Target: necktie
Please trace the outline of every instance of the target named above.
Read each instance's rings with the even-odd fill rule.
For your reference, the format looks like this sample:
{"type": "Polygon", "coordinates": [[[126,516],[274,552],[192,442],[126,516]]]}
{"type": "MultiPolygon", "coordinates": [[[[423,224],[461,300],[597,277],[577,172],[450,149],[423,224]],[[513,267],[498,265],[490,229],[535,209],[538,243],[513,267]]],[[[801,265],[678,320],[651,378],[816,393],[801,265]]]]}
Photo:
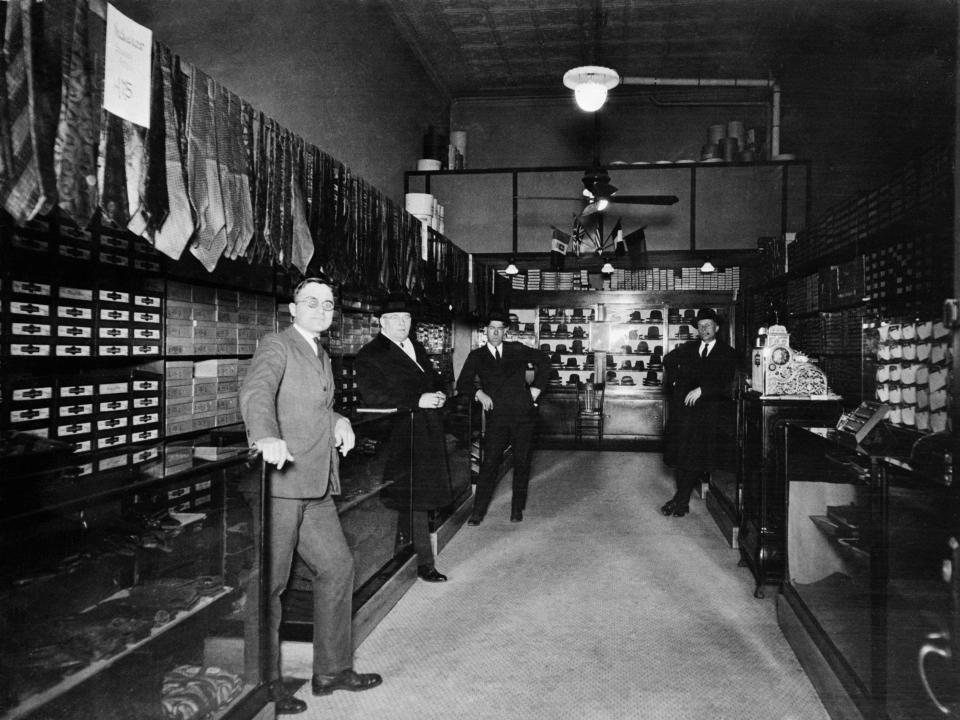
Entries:
{"type": "Polygon", "coordinates": [[[314,341],[316,345],[317,353],[318,358],[322,358],[323,347],[322,342],[320,336],[314,337],[314,341]]]}
{"type": "Polygon", "coordinates": [[[495,347],[495,357],[497,364],[499,364],[501,360],[501,356],[500,351],[498,346],[496,349],[495,347]]]}
{"type": "Polygon", "coordinates": [[[704,344],[704,345],[701,351],[701,358],[704,359],[707,357],[708,351],[708,345],[704,344]]]}

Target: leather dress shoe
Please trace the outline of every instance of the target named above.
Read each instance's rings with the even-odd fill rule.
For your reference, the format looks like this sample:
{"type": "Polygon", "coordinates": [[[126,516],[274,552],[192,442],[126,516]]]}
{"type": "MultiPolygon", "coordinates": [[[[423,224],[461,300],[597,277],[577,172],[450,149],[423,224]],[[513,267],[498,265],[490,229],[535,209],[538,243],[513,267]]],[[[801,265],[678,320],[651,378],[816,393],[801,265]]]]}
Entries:
{"type": "Polygon", "coordinates": [[[484,518],[484,514],[475,512],[471,514],[468,520],[468,525],[475,526],[480,525],[484,518]]]}
{"type": "Polygon", "coordinates": [[[514,509],[511,511],[510,522],[521,522],[523,519],[523,515],[522,510],[518,509],[514,509]]]}
{"type": "Polygon", "coordinates": [[[418,577],[427,582],[444,582],[448,579],[446,575],[442,574],[433,567],[419,566],[418,569],[418,577]]]}
{"type": "Polygon", "coordinates": [[[337,690],[361,691],[373,688],[382,683],[382,677],[375,673],[358,673],[351,669],[346,669],[335,675],[313,675],[311,682],[312,693],[317,696],[327,695],[337,690]]]}
{"type": "Polygon", "coordinates": [[[689,506],[686,504],[682,504],[677,501],[672,499],[662,506],[660,510],[663,515],[681,517],[685,515],[689,512],[689,506]]]}
{"type": "Polygon", "coordinates": [[[307,708],[307,703],[295,697],[283,684],[281,680],[274,680],[268,687],[268,698],[275,703],[275,711],[277,715],[288,714],[298,714],[304,712],[307,708]]]}

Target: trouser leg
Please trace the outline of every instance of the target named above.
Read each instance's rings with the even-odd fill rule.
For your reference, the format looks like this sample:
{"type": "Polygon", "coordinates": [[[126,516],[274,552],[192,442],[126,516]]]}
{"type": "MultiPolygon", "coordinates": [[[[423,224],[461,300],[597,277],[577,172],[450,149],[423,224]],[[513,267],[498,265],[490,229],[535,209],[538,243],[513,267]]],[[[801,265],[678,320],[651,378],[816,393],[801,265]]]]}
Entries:
{"type": "MultiPolygon", "coordinates": [[[[267,498],[269,523],[266,540],[269,557],[269,587],[267,612],[268,650],[267,666],[269,675],[268,680],[272,681],[282,677],[279,636],[282,614],[281,597],[288,584],[293,557],[297,545],[303,500],[280,498],[267,498]]],[[[253,597],[247,600],[254,603],[253,597]]]]}
{"type": "Polygon", "coordinates": [[[515,426],[512,435],[513,442],[514,460],[513,466],[514,470],[512,486],[512,509],[524,510],[526,503],[533,449],[533,438],[535,426],[535,418],[527,417],[519,421],[515,426]]]}
{"type": "Polygon", "coordinates": [[[433,569],[435,566],[435,557],[432,546],[429,528],[429,516],[427,510],[419,511],[412,511],[412,533],[415,550],[418,556],[417,562],[419,567],[433,569]]]}
{"type": "Polygon", "coordinates": [[[352,603],[354,572],[353,557],[343,533],[332,497],[328,494],[324,499],[305,501],[297,551],[313,575],[313,641],[314,649],[313,670],[316,675],[331,675],[353,666],[352,623],[352,603]]]}
{"type": "Polygon", "coordinates": [[[473,512],[481,515],[485,514],[493,496],[498,480],[498,473],[502,457],[510,438],[509,427],[493,422],[488,422],[483,440],[483,458],[476,487],[476,493],[473,512]]]}
{"type": "Polygon", "coordinates": [[[685,506],[689,505],[689,501],[693,490],[703,475],[702,471],[681,469],[677,471],[677,478],[676,480],[677,488],[674,499],[678,504],[685,506]]]}

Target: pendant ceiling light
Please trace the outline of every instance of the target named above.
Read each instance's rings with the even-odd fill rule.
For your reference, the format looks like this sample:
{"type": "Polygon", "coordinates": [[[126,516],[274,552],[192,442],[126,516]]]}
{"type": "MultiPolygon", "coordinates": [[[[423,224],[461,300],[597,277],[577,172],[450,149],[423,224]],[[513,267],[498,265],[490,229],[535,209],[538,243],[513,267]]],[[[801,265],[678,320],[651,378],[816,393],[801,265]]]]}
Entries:
{"type": "Polygon", "coordinates": [[[574,90],[576,102],[581,109],[588,112],[593,112],[599,110],[606,100],[608,91],[620,84],[620,77],[616,71],[602,66],[580,66],[567,71],[563,78],[563,84],[567,87],[574,90]]]}
{"type": "Polygon", "coordinates": [[[600,271],[602,274],[609,275],[613,274],[615,271],[615,269],[611,263],[608,261],[603,264],[600,271]]]}
{"type": "Polygon", "coordinates": [[[702,273],[711,273],[716,272],[716,269],[709,258],[708,258],[698,270],[702,273]]]}
{"type": "Polygon", "coordinates": [[[515,263],[513,258],[511,258],[507,266],[504,271],[505,275],[512,276],[519,274],[519,270],[515,263]]]}

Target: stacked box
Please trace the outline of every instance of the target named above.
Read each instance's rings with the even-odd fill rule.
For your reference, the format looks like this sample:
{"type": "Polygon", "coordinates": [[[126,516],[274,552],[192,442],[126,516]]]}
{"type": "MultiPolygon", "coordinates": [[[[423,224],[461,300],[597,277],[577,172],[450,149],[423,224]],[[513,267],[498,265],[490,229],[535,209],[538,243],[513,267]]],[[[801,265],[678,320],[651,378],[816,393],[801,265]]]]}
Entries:
{"type": "Polygon", "coordinates": [[[172,436],[192,431],[193,362],[188,360],[166,361],[164,369],[165,436],[172,436]]]}
{"type": "Polygon", "coordinates": [[[138,290],[133,293],[132,334],[132,341],[131,354],[138,357],[160,355],[163,347],[162,296],[160,290],[149,287],[143,290],[138,290]]]}
{"type": "Polygon", "coordinates": [[[192,391],[192,430],[201,430],[213,428],[216,423],[216,392],[217,388],[216,365],[216,360],[211,367],[210,361],[198,361],[193,364],[192,391]],[[210,370],[213,366],[212,375],[210,370]]]}
{"type": "Polygon", "coordinates": [[[53,286],[49,284],[36,283],[20,279],[14,279],[9,283],[0,314],[0,322],[4,327],[9,355],[17,357],[50,357],[54,351],[53,286]]]}
{"type": "Polygon", "coordinates": [[[212,356],[217,355],[217,307],[216,303],[217,295],[217,288],[193,285],[192,289],[192,307],[194,354],[200,356],[212,356]]]}
{"type": "Polygon", "coordinates": [[[131,378],[125,373],[107,372],[97,378],[95,392],[94,451],[102,451],[120,448],[129,443],[131,426],[132,386],[131,378]]]}
{"type": "Polygon", "coordinates": [[[93,449],[93,428],[95,385],[89,377],[63,377],[58,384],[56,394],[56,416],[53,429],[55,438],[73,444],[75,453],[90,453],[93,449]]]}
{"type": "Polygon", "coordinates": [[[189,356],[194,354],[192,303],[192,290],[190,286],[184,283],[169,281],[167,285],[167,296],[165,310],[165,355],[170,356],[189,356]]]}
{"type": "Polygon", "coordinates": [[[218,355],[237,355],[239,318],[238,292],[234,290],[218,289],[216,291],[216,326],[215,335],[218,355]]]}
{"type": "Polygon", "coordinates": [[[131,386],[131,443],[155,442],[159,440],[161,423],[160,410],[160,400],[162,389],[162,375],[155,373],[150,373],[143,371],[134,371],[131,386]]]}

